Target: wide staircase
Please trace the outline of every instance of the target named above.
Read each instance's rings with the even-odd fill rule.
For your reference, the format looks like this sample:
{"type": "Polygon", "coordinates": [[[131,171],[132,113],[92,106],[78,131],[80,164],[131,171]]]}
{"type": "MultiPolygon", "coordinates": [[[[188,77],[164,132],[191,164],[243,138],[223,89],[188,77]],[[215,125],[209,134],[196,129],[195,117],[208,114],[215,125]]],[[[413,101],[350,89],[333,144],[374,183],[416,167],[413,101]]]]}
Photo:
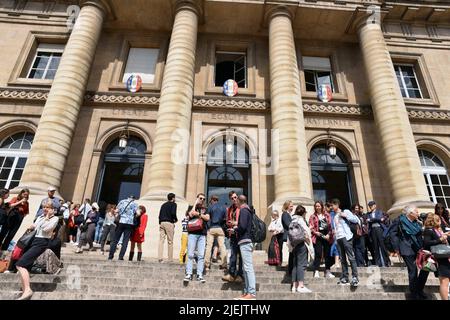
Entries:
{"type": "MultiPolygon", "coordinates": [[[[159,262],[155,259],[146,259],[140,262],[118,261],[107,261],[107,257],[95,251],[77,255],[69,245],[62,250],[63,269],[57,275],[31,274],[32,289],[35,293],[31,299],[36,300],[89,300],[158,299],[183,299],[194,300],[217,299],[223,300],[232,299],[240,295],[243,285],[235,283],[225,283],[221,279],[224,274],[215,263],[205,277],[207,283],[200,283],[194,280],[186,285],[183,283],[184,267],[177,263],[159,262]]],[[[291,293],[290,279],[286,274],[286,268],[278,268],[265,265],[266,253],[257,251],[254,256],[258,300],[328,300],[332,299],[345,300],[404,300],[409,298],[406,267],[395,261],[392,268],[358,268],[360,282],[357,288],[337,285],[340,269],[333,271],[337,278],[325,279],[321,271],[321,278],[314,278],[311,270],[306,273],[305,285],[314,292],[310,293],[291,293]]],[[[0,300],[15,300],[21,294],[18,274],[0,274],[0,300]]],[[[431,299],[438,299],[439,281],[430,273],[426,289],[431,299]]]]}

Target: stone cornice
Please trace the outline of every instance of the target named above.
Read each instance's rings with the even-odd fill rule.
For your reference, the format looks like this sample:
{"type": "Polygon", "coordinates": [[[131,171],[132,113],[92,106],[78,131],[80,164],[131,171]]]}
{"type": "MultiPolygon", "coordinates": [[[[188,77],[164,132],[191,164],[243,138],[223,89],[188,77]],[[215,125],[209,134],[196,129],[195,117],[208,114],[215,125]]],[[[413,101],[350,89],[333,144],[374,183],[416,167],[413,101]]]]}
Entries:
{"type": "MultiPolygon", "coordinates": [[[[266,100],[241,97],[228,98],[219,96],[196,96],[193,100],[193,108],[199,110],[244,110],[252,112],[268,112],[270,109],[270,102],[266,100]]],[[[159,95],[153,94],[131,94],[127,92],[119,93],[95,92],[87,92],[85,96],[85,104],[91,106],[106,106],[110,105],[119,106],[148,106],[157,107],[159,104],[159,95]]],[[[302,103],[305,114],[330,114],[347,116],[366,117],[372,117],[371,106],[331,103],[307,102],[302,103]]],[[[30,103],[43,105],[47,99],[48,95],[48,90],[40,90],[0,88],[0,101],[10,101],[16,103],[30,103]]],[[[426,120],[443,121],[450,121],[450,110],[414,108],[408,107],[407,109],[410,120],[415,121],[426,120]]]]}

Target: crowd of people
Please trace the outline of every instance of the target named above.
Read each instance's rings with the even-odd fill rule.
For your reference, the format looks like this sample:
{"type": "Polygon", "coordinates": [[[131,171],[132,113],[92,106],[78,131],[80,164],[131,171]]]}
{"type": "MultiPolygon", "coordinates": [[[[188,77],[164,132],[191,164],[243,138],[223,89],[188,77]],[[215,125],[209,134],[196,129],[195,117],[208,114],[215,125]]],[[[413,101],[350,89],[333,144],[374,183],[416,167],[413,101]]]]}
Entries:
{"type": "Polygon", "coordinates": [[[12,251],[7,272],[18,272],[22,286],[22,294],[18,300],[30,299],[33,293],[30,287],[30,272],[56,274],[62,269],[61,254],[61,248],[64,242],[76,247],[75,253],[82,254],[84,246],[89,245],[88,250],[95,250],[94,244],[99,245],[101,253],[105,254],[105,245],[109,238],[110,246],[108,259],[112,260],[119,244],[121,246],[118,260],[124,260],[129,241],[131,244],[129,258],[131,262],[134,258],[135,250],[137,245],[137,260],[142,261],[142,244],[145,240],[145,232],[148,218],[145,207],[136,203],[133,195],[121,201],[118,205],[93,203],[87,198],[83,204],[75,204],[70,201],[65,201],[55,196],[56,188],[50,186],[47,191],[48,195],[41,202],[32,225],[28,227],[26,232],[16,243],[12,242],[24,219],[29,213],[29,205],[28,200],[31,192],[27,189],[21,190],[17,196],[8,201],[9,195],[9,189],[0,189],[0,259],[4,259],[8,250],[12,251]],[[15,244],[14,249],[9,248],[11,244],[15,244]]]}
{"type": "MultiPolygon", "coordinates": [[[[350,209],[343,209],[338,198],[325,203],[317,201],[308,220],[305,208],[290,201],[284,203],[280,213],[274,209],[268,229],[270,236],[267,264],[282,266],[285,246],[289,249],[287,272],[291,279],[293,293],[311,293],[304,283],[306,270],[311,270],[314,278],[319,278],[322,263],[325,278],[335,278],[335,268],[340,266],[342,270],[337,284],[359,286],[358,267],[368,266],[391,267],[391,256],[401,257],[408,270],[409,287],[412,299],[427,299],[424,289],[429,273],[433,271],[440,281],[440,294],[442,299],[448,300],[450,272],[450,255],[449,251],[450,223],[448,210],[442,204],[437,204],[434,212],[420,215],[416,207],[406,206],[399,217],[391,221],[388,215],[379,209],[373,200],[368,203],[368,211],[364,212],[362,204],[354,204],[350,209]]],[[[49,187],[47,197],[42,200],[33,223],[14,248],[7,272],[19,272],[23,291],[20,299],[29,299],[33,293],[30,287],[30,270],[57,273],[61,270],[60,252],[63,243],[73,244],[77,254],[82,254],[84,247],[88,246],[88,250],[95,250],[95,243],[105,255],[105,244],[110,241],[108,259],[112,260],[119,249],[119,260],[123,260],[130,241],[129,261],[133,261],[137,244],[137,260],[142,261],[142,250],[148,218],[145,207],[137,204],[133,195],[116,204],[93,203],[87,198],[81,205],[55,197],[55,188],[49,187]],[[25,240],[32,235],[31,240],[25,240]]],[[[220,204],[218,196],[212,195],[208,204],[204,193],[198,194],[194,204],[189,206],[181,222],[182,229],[180,263],[186,264],[184,282],[194,281],[194,262],[196,266],[195,280],[204,283],[212,262],[217,262],[226,273],[222,278],[223,282],[244,283],[243,294],[235,299],[244,300],[256,300],[256,283],[252,254],[256,244],[254,238],[254,209],[248,205],[246,196],[230,191],[229,198],[231,205],[227,208],[220,204]]],[[[0,259],[4,257],[25,216],[29,214],[29,190],[25,189],[8,201],[9,190],[0,188],[0,259]]],[[[166,240],[168,245],[168,261],[173,261],[173,243],[175,226],[178,222],[176,196],[170,192],[159,213],[159,236],[158,256],[159,262],[163,262],[163,251],[166,240]]]]}

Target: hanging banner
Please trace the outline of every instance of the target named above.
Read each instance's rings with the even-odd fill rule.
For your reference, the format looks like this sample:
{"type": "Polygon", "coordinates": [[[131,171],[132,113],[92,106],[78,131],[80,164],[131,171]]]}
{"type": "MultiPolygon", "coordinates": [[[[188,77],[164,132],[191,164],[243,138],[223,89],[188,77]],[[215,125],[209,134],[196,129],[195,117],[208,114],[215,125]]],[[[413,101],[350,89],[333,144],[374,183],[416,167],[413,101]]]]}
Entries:
{"type": "Polygon", "coordinates": [[[238,91],[238,84],[232,79],[230,79],[226,81],[223,86],[223,92],[226,96],[231,97],[237,95],[238,91]]]}
{"type": "Polygon", "coordinates": [[[136,74],[133,74],[128,78],[127,83],[127,90],[130,92],[135,93],[140,91],[142,87],[142,80],[141,76],[136,74]]]}
{"type": "Polygon", "coordinates": [[[330,102],[332,99],[332,90],[330,85],[322,84],[323,85],[319,85],[318,92],[318,99],[323,102],[330,102]]]}

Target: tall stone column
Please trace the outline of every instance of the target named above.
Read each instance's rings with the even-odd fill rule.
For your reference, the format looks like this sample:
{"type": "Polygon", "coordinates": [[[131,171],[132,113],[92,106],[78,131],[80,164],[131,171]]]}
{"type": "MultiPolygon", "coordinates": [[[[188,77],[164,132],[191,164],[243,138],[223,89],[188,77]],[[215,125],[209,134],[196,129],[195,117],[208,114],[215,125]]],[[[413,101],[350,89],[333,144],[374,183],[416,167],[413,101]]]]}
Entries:
{"type": "Polygon", "coordinates": [[[151,164],[148,190],[146,195],[141,198],[145,200],[165,200],[168,192],[173,192],[179,197],[184,198],[186,177],[187,160],[182,157],[189,152],[189,138],[194,82],[194,75],[198,22],[200,9],[195,0],[177,0],[175,17],[163,79],[151,164]]]}
{"type": "Polygon", "coordinates": [[[270,86],[271,100],[272,129],[276,130],[273,141],[278,154],[278,164],[275,173],[275,204],[278,206],[287,199],[303,205],[312,205],[311,173],[309,168],[305,132],[305,126],[302,105],[302,100],[297,59],[290,12],[285,7],[276,7],[268,14],[269,25],[270,86]]]}
{"type": "Polygon", "coordinates": [[[33,193],[45,193],[49,185],[59,188],[77,122],[80,109],[83,102],[86,87],[100,34],[107,9],[101,0],[84,2],[66,46],[46,102],[21,180],[20,186],[30,188],[33,193]]]}
{"type": "Polygon", "coordinates": [[[393,65],[380,25],[376,23],[366,23],[359,27],[359,36],[371,98],[372,109],[381,144],[379,151],[383,152],[387,173],[390,179],[392,196],[394,203],[389,213],[397,214],[404,205],[412,204],[424,209],[432,207],[424,180],[416,146],[405,105],[395,73],[393,65]]]}

